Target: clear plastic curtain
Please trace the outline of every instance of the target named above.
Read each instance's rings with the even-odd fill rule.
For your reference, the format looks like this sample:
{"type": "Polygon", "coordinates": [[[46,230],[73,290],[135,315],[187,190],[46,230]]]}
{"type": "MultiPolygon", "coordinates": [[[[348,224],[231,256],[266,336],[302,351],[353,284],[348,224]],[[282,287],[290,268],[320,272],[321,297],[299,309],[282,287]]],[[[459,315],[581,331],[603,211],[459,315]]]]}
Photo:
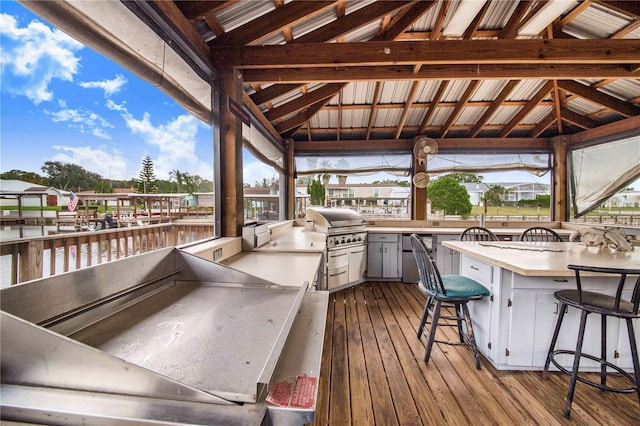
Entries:
{"type": "Polygon", "coordinates": [[[549,153],[511,153],[507,154],[495,153],[485,153],[481,154],[467,153],[455,154],[457,153],[439,153],[431,159],[427,161],[427,172],[432,176],[436,176],[447,173],[476,173],[480,174],[489,172],[508,171],[522,171],[531,173],[540,176],[548,172],[551,167],[549,153]]]}
{"type": "Polygon", "coordinates": [[[640,135],[633,135],[617,141],[571,150],[571,170],[572,199],[574,210],[574,216],[579,217],[594,209],[640,176],[640,135]]]}
{"type": "Polygon", "coordinates": [[[295,162],[296,166],[296,171],[298,176],[323,174],[346,175],[372,175],[380,173],[385,173],[397,176],[406,176],[409,174],[412,159],[411,154],[402,154],[398,155],[360,155],[340,156],[318,155],[306,155],[296,156],[295,162]]]}

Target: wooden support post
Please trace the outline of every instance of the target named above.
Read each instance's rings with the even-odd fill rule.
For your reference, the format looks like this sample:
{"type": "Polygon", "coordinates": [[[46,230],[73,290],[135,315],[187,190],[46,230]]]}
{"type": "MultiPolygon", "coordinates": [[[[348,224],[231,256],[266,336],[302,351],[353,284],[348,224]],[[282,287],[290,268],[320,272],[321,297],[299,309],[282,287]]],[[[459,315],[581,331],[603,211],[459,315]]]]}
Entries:
{"type": "Polygon", "coordinates": [[[287,163],[286,170],[286,209],[286,219],[291,220],[295,219],[296,209],[296,186],[295,188],[296,181],[294,173],[295,171],[295,154],[294,143],[292,139],[285,141],[287,150],[286,159],[287,163]]]}
{"type": "MultiPolygon", "coordinates": [[[[412,206],[413,216],[412,214],[412,219],[417,220],[427,220],[427,193],[426,188],[417,188],[412,184],[412,197],[413,201],[412,206]]],[[[414,157],[413,162],[413,166],[414,174],[418,171],[422,170],[423,166],[422,167],[414,157]]]]}
{"type": "Polygon", "coordinates": [[[554,139],[553,144],[554,153],[553,166],[554,173],[553,180],[553,188],[554,192],[553,203],[553,221],[569,221],[569,216],[567,182],[567,144],[565,139],[559,137],[554,139]]]}
{"type": "Polygon", "coordinates": [[[227,237],[241,237],[242,227],[244,223],[243,206],[243,174],[242,151],[242,122],[228,108],[229,100],[242,105],[242,79],[241,74],[231,69],[227,69],[222,74],[222,82],[223,88],[222,92],[223,106],[221,110],[221,140],[220,151],[221,161],[219,165],[221,172],[221,213],[222,221],[221,235],[227,237]]]}

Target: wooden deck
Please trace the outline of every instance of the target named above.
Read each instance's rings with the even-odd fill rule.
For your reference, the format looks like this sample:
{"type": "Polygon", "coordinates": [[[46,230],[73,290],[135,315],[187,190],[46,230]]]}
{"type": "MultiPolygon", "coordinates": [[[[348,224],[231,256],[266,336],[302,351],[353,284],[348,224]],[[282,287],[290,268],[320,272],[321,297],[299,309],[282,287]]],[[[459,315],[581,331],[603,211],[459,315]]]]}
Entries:
{"type": "MultiPolygon", "coordinates": [[[[369,282],[330,294],[324,350],[318,392],[315,425],[453,425],[476,424],[490,425],[569,424],[600,425],[640,425],[640,405],[636,394],[604,393],[578,382],[570,421],[562,415],[569,379],[565,374],[551,373],[545,381],[540,371],[498,371],[482,358],[482,371],[475,370],[469,348],[435,344],[429,365],[424,364],[425,337],[417,339],[416,332],[425,299],[416,286],[399,283],[369,282]]],[[[445,328],[444,334],[456,333],[455,328],[445,328]]]]}

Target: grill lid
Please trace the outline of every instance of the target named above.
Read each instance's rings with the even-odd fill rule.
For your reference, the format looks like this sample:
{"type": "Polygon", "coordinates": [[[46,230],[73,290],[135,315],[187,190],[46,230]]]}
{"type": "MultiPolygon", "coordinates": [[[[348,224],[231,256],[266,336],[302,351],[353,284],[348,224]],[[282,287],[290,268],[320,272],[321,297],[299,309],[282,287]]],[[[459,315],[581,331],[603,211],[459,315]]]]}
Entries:
{"type": "Polygon", "coordinates": [[[306,213],[306,218],[314,221],[317,230],[324,231],[334,228],[354,227],[355,226],[364,227],[367,223],[366,219],[354,210],[342,208],[307,208],[306,213]]]}

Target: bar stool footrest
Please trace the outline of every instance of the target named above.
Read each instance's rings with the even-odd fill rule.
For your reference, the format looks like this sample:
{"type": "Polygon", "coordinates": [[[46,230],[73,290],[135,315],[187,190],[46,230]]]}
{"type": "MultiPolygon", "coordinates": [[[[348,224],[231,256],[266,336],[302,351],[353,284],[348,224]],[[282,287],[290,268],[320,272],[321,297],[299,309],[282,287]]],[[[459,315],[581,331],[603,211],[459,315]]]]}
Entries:
{"type": "MultiPolygon", "coordinates": [[[[638,387],[633,376],[619,367],[607,361],[603,364],[619,373],[626,378],[632,383],[632,387],[628,388],[621,388],[603,385],[592,381],[583,377],[582,378],[578,372],[577,380],[583,383],[597,388],[603,391],[606,391],[618,393],[634,393],[638,391],[638,387]]],[[[572,375],[572,371],[559,364],[555,359],[556,355],[565,354],[575,356],[576,352],[575,350],[556,350],[551,353],[551,361],[563,374],[572,375]]],[[[585,353],[581,353],[580,358],[586,358],[599,363],[602,363],[602,359],[598,357],[585,353]]]]}

